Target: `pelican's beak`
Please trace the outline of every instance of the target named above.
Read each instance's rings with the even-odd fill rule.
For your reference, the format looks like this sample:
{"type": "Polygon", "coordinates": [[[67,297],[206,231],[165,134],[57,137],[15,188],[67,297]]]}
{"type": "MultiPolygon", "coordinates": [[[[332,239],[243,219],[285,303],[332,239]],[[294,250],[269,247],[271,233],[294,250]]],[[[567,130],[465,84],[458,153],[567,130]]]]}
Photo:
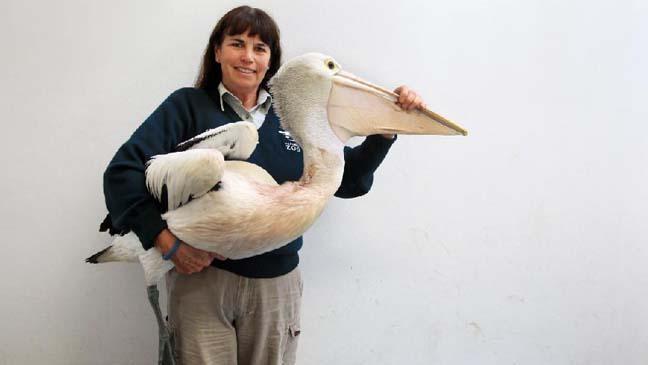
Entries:
{"type": "Polygon", "coordinates": [[[353,136],[366,136],[376,134],[411,134],[434,135],[467,135],[467,131],[462,127],[439,115],[427,109],[407,111],[402,110],[396,103],[398,98],[397,94],[363,80],[347,72],[339,71],[333,78],[333,85],[329,96],[328,109],[329,122],[334,132],[341,141],[345,142],[353,136]]]}

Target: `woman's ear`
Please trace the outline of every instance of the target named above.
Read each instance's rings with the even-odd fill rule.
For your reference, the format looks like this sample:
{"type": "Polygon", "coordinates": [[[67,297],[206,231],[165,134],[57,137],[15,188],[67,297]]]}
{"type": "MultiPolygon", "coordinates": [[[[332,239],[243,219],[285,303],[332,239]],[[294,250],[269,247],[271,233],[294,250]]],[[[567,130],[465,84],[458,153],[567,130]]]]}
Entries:
{"type": "Polygon", "coordinates": [[[220,63],[220,48],[217,46],[215,46],[215,61],[216,63],[220,63]]]}

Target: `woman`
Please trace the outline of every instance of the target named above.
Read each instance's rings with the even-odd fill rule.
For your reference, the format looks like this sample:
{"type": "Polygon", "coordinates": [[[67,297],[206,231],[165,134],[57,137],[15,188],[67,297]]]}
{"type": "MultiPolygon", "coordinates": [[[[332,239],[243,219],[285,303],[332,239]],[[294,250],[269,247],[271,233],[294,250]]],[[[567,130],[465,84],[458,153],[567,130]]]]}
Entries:
{"type": "MultiPolygon", "coordinates": [[[[303,172],[303,157],[301,149],[281,127],[272,107],[266,84],[281,66],[281,49],[278,29],[271,17],[261,10],[244,6],[229,11],[217,24],[210,37],[195,88],[183,88],[170,95],[120,148],[104,173],[104,192],[113,227],[120,231],[134,230],[146,249],[155,246],[176,265],[167,278],[169,322],[175,336],[176,352],[181,364],[294,364],[299,328],[302,285],[298,264],[298,251],[302,245],[301,237],[279,249],[243,260],[229,260],[216,254],[197,249],[181,242],[169,231],[161,217],[163,205],[157,204],[145,189],[145,163],[151,156],[172,152],[177,144],[209,129],[231,122],[246,120],[256,124],[259,134],[259,144],[248,161],[261,166],[279,183],[298,180],[303,172]]],[[[358,148],[345,148],[345,176],[336,196],[346,198],[356,197],[369,191],[373,180],[373,174],[395,139],[394,135],[369,136],[358,148]]],[[[408,110],[423,107],[422,101],[416,93],[403,86],[396,89],[401,107],[408,110]]]]}

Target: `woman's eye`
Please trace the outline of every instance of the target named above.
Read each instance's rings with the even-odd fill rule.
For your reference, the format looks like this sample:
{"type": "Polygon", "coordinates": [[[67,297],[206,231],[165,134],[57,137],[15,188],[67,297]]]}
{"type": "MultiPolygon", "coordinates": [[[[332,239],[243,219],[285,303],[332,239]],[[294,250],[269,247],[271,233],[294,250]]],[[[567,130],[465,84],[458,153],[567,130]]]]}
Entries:
{"type": "Polygon", "coordinates": [[[264,47],[257,47],[256,51],[257,50],[259,52],[266,52],[266,48],[264,47]]]}

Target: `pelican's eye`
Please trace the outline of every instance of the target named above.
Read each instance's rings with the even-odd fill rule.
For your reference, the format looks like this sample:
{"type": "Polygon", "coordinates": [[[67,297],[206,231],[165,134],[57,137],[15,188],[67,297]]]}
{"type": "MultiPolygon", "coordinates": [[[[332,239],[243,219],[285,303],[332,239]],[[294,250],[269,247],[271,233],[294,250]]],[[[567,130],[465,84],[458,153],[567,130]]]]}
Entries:
{"type": "Polygon", "coordinates": [[[335,68],[335,63],[331,60],[330,60],[326,62],[327,67],[331,70],[334,70],[335,68]]]}

